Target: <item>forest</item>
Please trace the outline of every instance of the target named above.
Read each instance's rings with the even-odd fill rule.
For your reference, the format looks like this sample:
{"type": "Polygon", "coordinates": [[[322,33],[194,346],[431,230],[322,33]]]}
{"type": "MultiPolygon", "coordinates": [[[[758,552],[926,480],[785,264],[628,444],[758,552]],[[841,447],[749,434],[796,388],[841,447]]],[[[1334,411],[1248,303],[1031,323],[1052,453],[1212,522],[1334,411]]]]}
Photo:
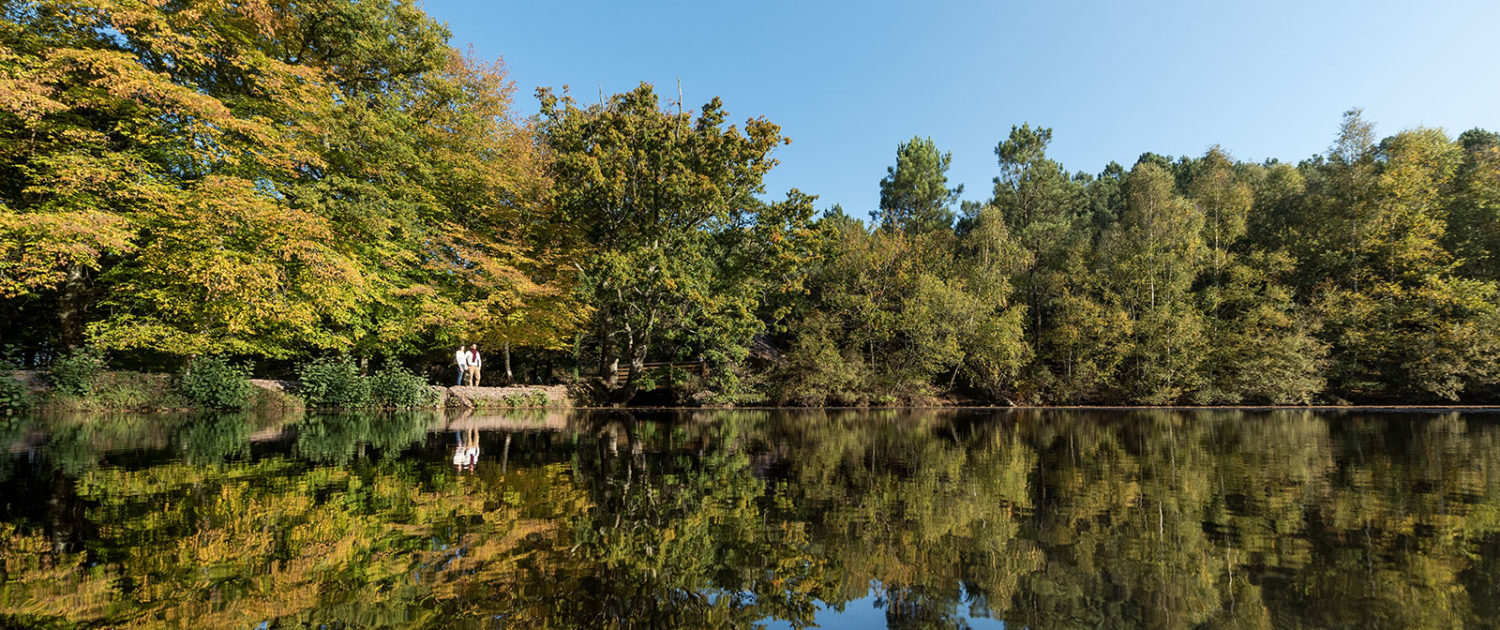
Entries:
{"type": "Polygon", "coordinates": [[[875,209],[822,208],[810,191],[767,191],[762,182],[788,138],[766,117],[734,118],[719,98],[690,110],[644,84],[627,92],[579,101],[564,86],[519,97],[502,64],[455,50],[448,31],[409,0],[173,0],[0,0],[0,344],[19,367],[36,367],[76,347],[103,350],[115,368],[170,371],[194,356],[223,355],[272,375],[318,357],[349,356],[366,363],[442,367],[457,343],[477,343],[522,381],[597,381],[622,402],[669,384],[680,401],[707,404],[1272,404],[1494,401],[1500,387],[1500,133],[1413,128],[1380,138],[1358,108],[1330,120],[1328,151],[1297,162],[1241,162],[1217,146],[1198,156],[1141,155],[1131,166],[1111,163],[1098,173],[1072,172],[1046,154],[1054,130],[1025,122],[997,141],[994,187],[972,200],[945,175],[952,156],[920,134],[897,146],[875,209]],[[646,367],[668,361],[702,361],[707,375],[683,376],[646,367]]]}

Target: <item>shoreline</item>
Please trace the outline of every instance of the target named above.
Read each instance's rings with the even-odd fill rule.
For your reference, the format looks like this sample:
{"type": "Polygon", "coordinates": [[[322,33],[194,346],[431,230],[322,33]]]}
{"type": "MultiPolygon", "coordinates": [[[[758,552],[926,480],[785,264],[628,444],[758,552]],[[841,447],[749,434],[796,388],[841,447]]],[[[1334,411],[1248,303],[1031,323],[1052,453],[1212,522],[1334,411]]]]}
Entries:
{"type": "Polygon", "coordinates": [[[694,407],[650,406],[600,407],[576,406],[570,409],[594,411],[847,411],[910,411],[914,410],[953,411],[1204,411],[1278,411],[1297,410],[1320,411],[1396,411],[1405,412],[1428,411],[1436,412],[1449,411],[1487,412],[1500,413],[1500,405],[1282,405],[1208,406],[1178,405],[1174,406],[1141,406],[1079,405],[1053,406],[993,406],[977,405],[915,406],[836,406],[814,407],[780,406],[710,406],[694,407]]]}
{"type": "MultiPolygon", "coordinates": [[[[975,411],[1279,411],[1292,410],[1362,412],[1454,412],[1487,413],[1500,412],[1500,403],[1487,404],[1437,403],[1363,403],[1292,405],[1258,404],[1238,405],[1109,405],[1105,404],[1027,405],[989,404],[972,401],[938,404],[836,406],[800,406],[767,404],[729,405],[600,405],[577,384],[488,386],[484,387],[430,385],[438,404],[420,407],[305,407],[295,393],[300,385],[294,381],[267,379],[249,379],[257,393],[247,408],[227,411],[299,409],[320,412],[446,410],[477,412],[554,410],[672,412],[695,411],[910,411],[922,410],[975,411]]],[[[165,406],[110,406],[104,396],[56,398],[39,371],[15,371],[12,376],[27,384],[29,392],[47,402],[24,410],[0,409],[0,416],[21,413],[189,413],[215,410],[170,403],[185,401],[166,398],[171,376],[166,374],[111,371],[112,375],[133,375],[158,386],[146,398],[160,397],[165,406]]]]}
{"type": "MultiPolygon", "coordinates": [[[[502,413],[511,411],[606,412],[710,412],[755,411],[807,412],[826,411],[980,411],[985,412],[1084,411],[1320,411],[1391,412],[1447,412],[1500,413],[1500,405],[1316,405],[1294,406],[1259,405],[1231,406],[1120,406],[1098,405],[1038,406],[994,406],[972,405],[934,406],[835,406],[815,407],[781,406],[571,406],[483,406],[479,407],[445,406],[398,408],[384,407],[314,408],[298,407],[299,411],[321,413],[392,412],[423,411],[469,413],[502,413]]],[[[229,413],[255,411],[255,408],[239,409],[165,408],[156,409],[118,408],[84,409],[50,406],[42,406],[20,411],[10,409],[9,413],[26,414],[49,414],[58,413],[81,414],[97,413],[102,414],[172,414],[214,412],[229,413]]]]}

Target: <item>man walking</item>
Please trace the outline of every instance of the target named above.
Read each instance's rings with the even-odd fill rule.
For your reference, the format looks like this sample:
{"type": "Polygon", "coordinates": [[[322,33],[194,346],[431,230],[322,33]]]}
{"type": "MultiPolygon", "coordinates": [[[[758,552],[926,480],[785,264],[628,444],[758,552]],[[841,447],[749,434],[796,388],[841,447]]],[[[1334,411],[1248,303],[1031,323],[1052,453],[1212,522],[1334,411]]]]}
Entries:
{"type": "Polygon", "coordinates": [[[454,387],[463,385],[469,366],[469,359],[470,353],[461,344],[455,354],[455,360],[457,367],[457,380],[454,387]]]}
{"type": "Polygon", "coordinates": [[[469,380],[468,385],[472,387],[479,387],[480,379],[481,359],[477,349],[477,344],[471,344],[467,357],[467,361],[469,380]]]}

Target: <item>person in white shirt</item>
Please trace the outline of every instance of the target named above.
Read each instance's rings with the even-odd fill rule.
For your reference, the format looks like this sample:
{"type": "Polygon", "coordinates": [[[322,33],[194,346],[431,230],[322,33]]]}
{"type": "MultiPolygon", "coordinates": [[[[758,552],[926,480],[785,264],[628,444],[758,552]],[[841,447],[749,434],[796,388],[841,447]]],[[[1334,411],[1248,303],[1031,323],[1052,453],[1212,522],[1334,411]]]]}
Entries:
{"type": "Polygon", "coordinates": [[[455,354],[455,360],[457,367],[457,380],[454,387],[461,386],[468,372],[470,352],[466,349],[461,344],[455,354]]]}
{"type": "Polygon", "coordinates": [[[461,473],[465,470],[472,472],[475,470],[480,452],[478,431],[474,427],[461,431],[455,431],[456,443],[452,459],[456,472],[461,473]]]}
{"type": "Polygon", "coordinates": [[[481,358],[477,350],[477,344],[471,344],[468,354],[468,385],[472,387],[479,387],[480,379],[481,358]]]}

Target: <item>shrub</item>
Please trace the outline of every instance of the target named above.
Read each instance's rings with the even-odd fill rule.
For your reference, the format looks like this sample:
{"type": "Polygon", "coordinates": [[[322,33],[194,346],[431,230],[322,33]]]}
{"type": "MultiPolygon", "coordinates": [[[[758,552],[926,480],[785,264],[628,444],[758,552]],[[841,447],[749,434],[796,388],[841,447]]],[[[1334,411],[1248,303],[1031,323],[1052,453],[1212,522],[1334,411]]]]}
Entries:
{"type": "Polygon", "coordinates": [[[8,348],[6,352],[0,352],[0,411],[22,410],[28,408],[32,405],[32,399],[27,384],[15,377],[16,364],[11,359],[8,348]]]}
{"type": "Polygon", "coordinates": [[[648,371],[642,371],[636,378],[635,385],[638,392],[648,392],[657,390],[659,387],[654,374],[648,371]]]}
{"type": "Polygon", "coordinates": [[[401,408],[431,407],[437,404],[437,392],[427,384],[424,378],[408,370],[401,365],[392,363],[370,376],[370,385],[373,402],[380,407],[401,408]]]}
{"type": "Polygon", "coordinates": [[[297,392],[308,407],[326,407],[349,408],[367,406],[371,398],[371,382],[360,374],[359,368],[350,356],[317,358],[298,367],[300,385],[297,392]]]}
{"type": "Polygon", "coordinates": [[[253,393],[253,385],[249,382],[250,370],[247,365],[231,363],[226,357],[214,355],[196,357],[188,362],[177,375],[177,387],[182,394],[195,404],[205,408],[224,409],[236,409],[246,407],[253,393]]]}
{"type": "Polygon", "coordinates": [[[82,347],[70,351],[56,358],[49,367],[48,379],[56,389],[64,393],[79,396],[86,396],[92,392],[96,381],[106,365],[102,351],[94,348],[82,347]]]}
{"type": "Polygon", "coordinates": [[[859,353],[841,350],[836,342],[837,324],[827,317],[815,315],[802,322],[800,331],[793,340],[784,364],[777,368],[772,378],[770,394],[778,403],[802,406],[822,406],[830,403],[859,405],[864,403],[869,389],[870,374],[859,353]]]}
{"type": "Polygon", "coordinates": [[[25,383],[15,378],[13,374],[13,370],[0,366],[0,410],[19,410],[29,408],[32,403],[30,393],[25,383]]]}
{"type": "Polygon", "coordinates": [[[15,371],[18,367],[18,363],[14,359],[15,355],[13,346],[6,346],[0,349],[0,411],[19,410],[28,408],[33,404],[27,384],[15,377],[15,371]]]}

